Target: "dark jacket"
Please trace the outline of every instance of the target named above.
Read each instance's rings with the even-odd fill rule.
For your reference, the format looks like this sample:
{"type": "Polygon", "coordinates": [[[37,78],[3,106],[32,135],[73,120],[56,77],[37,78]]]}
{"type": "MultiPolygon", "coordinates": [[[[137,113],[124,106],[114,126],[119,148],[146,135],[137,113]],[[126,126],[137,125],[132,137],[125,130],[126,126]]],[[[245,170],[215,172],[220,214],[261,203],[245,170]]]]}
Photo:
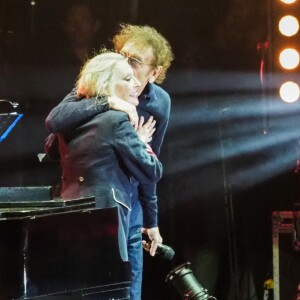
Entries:
{"type": "MultiPolygon", "coordinates": [[[[86,122],[94,116],[102,113],[108,110],[107,103],[95,102],[95,98],[87,99],[79,102],[74,89],[70,94],[65,97],[61,103],[51,110],[46,120],[46,126],[51,133],[55,133],[62,132],[73,129],[86,122]]],[[[146,120],[152,115],[156,121],[156,129],[151,142],[151,147],[158,157],[168,124],[170,115],[171,100],[167,92],[157,85],[149,82],[143,93],[139,98],[139,104],[137,108],[139,116],[143,115],[146,120]]],[[[133,196],[134,201],[140,201],[143,208],[143,226],[149,228],[158,226],[158,208],[156,190],[156,183],[147,184],[139,183],[134,179],[133,196]],[[137,185],[139,185],[139,191],[137,191],[137,185]]],[[[46,146],[46,152],[49,153],[54,139],[52,134],[46,146]]]]}
{"type": "Polygon", "coordinates": [[[59,134],[59,143],[61,159],[61,163],[63,171],[61,196],[66,199],[88,196],[95,196],[97,207],[101,208],[106,207],[116,206],[116,202],[130,209],[131,203],[131,183],[132,177],[142,183],[148,184],[157,182],[162,177],[162,165],[155,157],[147,153],[145,144],[139,139],[133,127],[129,121],[126,113],[115,111],[108,111],[98,115],[94,116],[91,120],[73,130],[66,131],[59,134]]]}

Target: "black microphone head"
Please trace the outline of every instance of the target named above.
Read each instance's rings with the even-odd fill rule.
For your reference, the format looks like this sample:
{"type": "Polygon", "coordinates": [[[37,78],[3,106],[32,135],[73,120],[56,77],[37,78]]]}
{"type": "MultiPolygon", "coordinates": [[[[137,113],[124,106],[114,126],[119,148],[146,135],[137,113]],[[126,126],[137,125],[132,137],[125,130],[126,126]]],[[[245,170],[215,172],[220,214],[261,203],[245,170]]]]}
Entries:
{"type": "Polygon", "coordinates": [[[169,261],[172,260],[175,254],[175,251],[170,247],[166,245],[160,244],[159,243],[156,252],[156,254],[160,256],[162,258],[169,261]]]}

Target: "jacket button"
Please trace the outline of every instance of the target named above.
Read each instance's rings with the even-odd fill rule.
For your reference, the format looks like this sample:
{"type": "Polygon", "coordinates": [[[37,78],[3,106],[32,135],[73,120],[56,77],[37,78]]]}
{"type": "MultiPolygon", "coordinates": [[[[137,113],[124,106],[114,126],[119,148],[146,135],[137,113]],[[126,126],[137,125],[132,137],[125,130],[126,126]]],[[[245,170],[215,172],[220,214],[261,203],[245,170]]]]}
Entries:
{"type": "Polygon", "coordinates": [[[77,179],[79,179],[79,182],[83,182],[84,181],[84,177],[81,176],[77,179]]]}

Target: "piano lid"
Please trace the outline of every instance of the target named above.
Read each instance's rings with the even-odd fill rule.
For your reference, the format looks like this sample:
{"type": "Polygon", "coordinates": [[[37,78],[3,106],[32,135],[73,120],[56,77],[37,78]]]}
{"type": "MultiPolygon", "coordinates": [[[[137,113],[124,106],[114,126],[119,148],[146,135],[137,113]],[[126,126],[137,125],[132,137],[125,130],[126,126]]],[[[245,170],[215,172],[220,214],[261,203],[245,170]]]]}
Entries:
{"type": "Polygon", "coordinates": [[[72,199],[68,200],[59,198],[53,198],[53,186],[41,186],[39,187],[4,187],[0,188],[0,218],[21,217],[26,217],[57,213],[95,207],[95,197],[84,197],[76,199],[72,199]]]}

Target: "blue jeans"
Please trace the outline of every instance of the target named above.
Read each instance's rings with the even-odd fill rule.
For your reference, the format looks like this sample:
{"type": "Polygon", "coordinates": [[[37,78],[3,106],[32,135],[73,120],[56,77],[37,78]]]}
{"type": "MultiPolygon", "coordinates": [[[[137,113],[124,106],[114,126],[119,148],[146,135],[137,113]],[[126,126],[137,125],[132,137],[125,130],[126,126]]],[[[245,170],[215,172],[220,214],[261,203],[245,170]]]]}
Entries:
{"type": "Polygon", "coordinates": [[[142,208],[139,201],[137,200],[132,202],[132,210],[130,215],[129,230],[127,243],[128,251],[128,256],[131,268],[132,278],[132,283],[130,291],[130,300],[140,300],[141,298],[142,281],[143,265],[143,260],[142,237],[141,231],[142,221],[142,208]]]}
{"type": "Polygon", "coordinates": [[[130,222],[130,214],[128,210],[121,205],[118,205],[118,218],[119,222],[118,233],[118,239],[120,255],[123,261],[128,261],[128,242],[129,226],[128,226],[130,222]]]}

